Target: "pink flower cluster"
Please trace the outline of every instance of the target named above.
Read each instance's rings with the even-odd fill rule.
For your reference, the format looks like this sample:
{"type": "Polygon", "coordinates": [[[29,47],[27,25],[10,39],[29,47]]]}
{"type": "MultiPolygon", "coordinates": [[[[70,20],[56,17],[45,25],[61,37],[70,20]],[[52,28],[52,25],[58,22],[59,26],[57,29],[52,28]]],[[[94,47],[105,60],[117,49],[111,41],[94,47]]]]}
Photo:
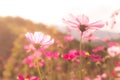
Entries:
{"type": "MultiPolygon", "coordinates": [[[[63,58],[66,60],[73,60],[80,56],[80,52],[76,50],[70,50],[69,53],[63,55],[63,58]]],[[[81,53],[84,54],[84,52],[81,53]]]]}
{"type": "Polygon", "coordinates": [[[45,52],[44,55],[46,58],[50,59],[54,58],[52,59],[58,59],[59,57],[59,53],[57,52],[52,53],[54,52],[45,52]]]}
{"type": "MultiPolygon", "coordinates": [[[[27,53],[31,53],[33,54],[29,54],[28,57],[26,57],[23,61],[23,63],[29,65],[27,66],[35,68],[38,67],[42,67],[46,64],[45,63],[43,59],[41,59],[41,55],[43,55],[42,52],[42,51],[47,48],[52,44],[54,43],[54,39],[50,39],[52,38],[48,35],[44,35],[42,32],[38,32],[30,33],[32,32],[27,32],[25,35],[25,37],[29,40],[30,44],[29,45],[25,45],[24,48],[25,49],[27,53]]],[[[30,77],[28,74],[25,78],[21,75],[18,75],[18,79],[21,80],[41,80],[37,77],[30,77]]],[[[56,54],[55,52],[54,58],[57,58],[58,56],[57,52],[56,54]]],[[[53,55],[52,56],[53,58],[53,55]]]]}
{"type": "Polygon", "coordinates": [[[97,76],[93,79],[88,78],[90,77],[84,77],[84,80],[102,80],[107,78],[107,74],[105,73],[104,73],[100,75],[95,75],[97,76]]]}
{"type": "MultiPolygon", "coordinates": [[[[37,66],[35,62],[36,58],[37,57],[35,57],[31,55],[29,56],[23,60],[23,63],[29,65],[27,66],[35,68],[37,66]]],[[[42,61],[38,61],[40,62],[38,63],[40,67],[43,67],[45,64],[44,60],[40,60],[42,61]]]]}
{"type": "Polygon", "coordinates": [[[92,48],[92,52],[96,52],[104,50],[104,46],[99,46],[93,49],[92,48]]]}
{"type": "Polygon", "coordinates": [[[29,76],[31,75],[27,75],[25,78],[24,76],[20,74],[21,75],[18,75],[17,79],[20,80],[41,80],[39,78],[35,76],[31,77],[29,76]]]}
{"type": "Polygon", "coordinates": [[[74,37],[69,35],[70,36],[65,36],[64,39],[64,41],[69,42],[74,40],[74,37]]]}
{"type": "Polygon", "coordinates": [[[92,58],[94,62],[100,62],[102,59],[101,55],[96,54],[92,54],[91,53],[90,58],[92,58]]]}

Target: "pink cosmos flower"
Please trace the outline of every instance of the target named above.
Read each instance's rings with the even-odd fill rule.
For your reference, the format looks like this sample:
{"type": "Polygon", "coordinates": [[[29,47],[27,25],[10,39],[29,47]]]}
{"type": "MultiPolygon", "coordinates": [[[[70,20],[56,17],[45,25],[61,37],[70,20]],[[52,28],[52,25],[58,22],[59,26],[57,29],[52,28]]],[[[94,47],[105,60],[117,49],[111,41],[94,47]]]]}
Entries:
{"type": "Polygon", "coordinates": [[[70,14],[68,19],[63,19],[63,20],[67,25],[70,29],[74,29],[80,31],[80,33],[83,33],[83,35],[89,32],[89,31],[93,31],[93,33],[96,29],[101,28],[104,26],[104,23],[100,21],[92,22],[94,23],[89,23],[89,18],[87,16],[83,15],[73,16],[75,15],[70,14]]]}
{"type": "Polygon", "coordinates": [[[69,42],[74,40],[74,37],[72,36],[65,36],[64,39],[64,41],[69,42]]]}
{"type": "Polygon", "coordinates": [[[69,80],[79,80],[76,78],[72,78],[69,80]]]}
{"type": "Polygon", "coordinates": [[[30,45],[25,45],[24,48],[26,51],[26,53],[28,53],[32,51],[36,50],[34,46],[32,45],[34,44],[28,44],[30,45]]]}
{"type": "MultiPolygon", "coordinates": [[[[36,67],[36,65],[35,61],[36,57],[35,58],[32,54],[31,56],[29,56],[23,60],[23,63],[28,65],[30,67],[36,67]]],[[[45,65],[45,62],[42,60],[38,62],[39,66],[42,67],[45,65]]]]}
{"type": "Polygon", "coordinates": [[[112,46],[107,49],[108,54],[112,57],[114,57],[120,54],[120,46],[112,46]]]}
{"type": "Polygon", "coordinates": [[[103,78],[107,78],[107,74],[105,73],[104,73],[100,76],[103,78]]]}
{"type": "Polygon", "coordinates": [[[49,59],[53,59],[51,58],[55,59],[58,59],[59,57],[59,53],[57,52],[52,53],[54,52],[47,52],[43,54],[45,55],[44,56],[48,58],[49,59]]]}
{"type": "Polygon", "coordinates": [[[102,40],[105,42],[106,42],[110,41],[110,37],[106,37],[102,40]]]}
{"type": "Polygon", "coordinates": [[[70,58],[69,59],[69,54],[64,54],[63,57],[65,60],[69,60],[70,58]]]}
{"type": "Polygon", "coordinates": [[[115,66],[114,70],[119,72],[120,70],[120,66],[116,67],[115,66]]]}
{"type": "Polygon", "coordinates": [[[90,57],[91,59],[92,57],[93,61],[98,62],[102,60],[101,55],[93,54],[91,54],[90,57]]]}
{"type": "Polygon", "coordinates": [[[54,53],[50,52],[46,52],[45,54],[44,52],[44,56],[48,59],[51,59],[52,58],[52,54],[54,53]]]}
{"type": "Polygon", "coordinates": [[[113,70],[110,74],[112,76],[116,76],[116,74],[113,70]]]}
{"type": "Polygon", "coordinates": [[[29,32],[28,31],[25,35],[28,40],[33,44],[37,44],[34,46],[37,48],[42,47],[46,48],[50,45],[54,43],[54,39],[50,39],[52,38],[48,35],[45,35],[41,32],[34,32],[34,34],[29,32]]]}
{"type": "Polygon", "coordinates": [[[29,67],[33,67],[34,66],[33,62],[34,58],[33,56],[29,56],[23,60],[23,63],[29,65],[29,67]]]}
{"type": "Polygon", "coordinates": [[[114,66],[118,66],[116,67],[120,66],[120,62],[116,61],[114,64],[116,65],[114,66]]]}
{"type": "Polygon", "coordinates": [[[84,80],[92,80],[88,77],[84,77],[84,80]]]}
{"type": "Polygon", "coordinates": [[[78,60],[79,56],[81,56],[85,57],[86,56],[85,51],[78,51],[74,49],[72,50],[70,50],[69,53],[63,55],[63,58],[66,60],[76,61],[77,60],[78,62],[77,58],[78,60]]]}
{"type": "Polygon", "coordinates": [[[56,59],[58,59],[60,54],[58,52],[54,52],[53,54],[53,58],[56,59]]]}
{"type": "Polygon", "coordinates": [[[118,43],[116,42],[109,42],[108,45],[110,47],[118,45],[118,43]]]}
{"type": "Polygon", "coordinates": [[[20,80],[41,80],[39,78],[35,76],[31,77],[30,76],[30,75],[25,76],[27,77],[22,77],[24,76],[20,74],[21,75],[18,75],[17,79],[20,80]]]}
{"type": "Polygon", "coordinates": [[[92,80],[102,80],[106,78],[107,78],[107,74],[106,73],[102,73],[104,74],[98,75],[92,80]]]}
{"type": "Polygon", "coordinates": [[[70,50],[69,53],[65,54],[64,54],[63,58],[66,60],[71,60],[76,59],[79,55],[80,57],[80,55],[79,51],[75,50],[70,50]]]}
{"type": "Polygon", "coordinates": [[[92,52],[96,52],[101,51],[104,49],[104,46],[99,46],[97,47],[93,49],[92,48],[92,52]]]}

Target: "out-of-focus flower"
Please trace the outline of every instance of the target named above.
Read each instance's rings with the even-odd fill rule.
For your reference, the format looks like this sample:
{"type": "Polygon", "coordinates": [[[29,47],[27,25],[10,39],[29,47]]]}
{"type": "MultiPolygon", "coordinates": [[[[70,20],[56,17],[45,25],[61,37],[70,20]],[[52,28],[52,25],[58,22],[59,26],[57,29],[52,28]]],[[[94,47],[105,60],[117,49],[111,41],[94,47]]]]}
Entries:
{"type": "Polygon", "coordinates": [[[69,42],[74,40],[74,37],[69,35],[70,36],[65,36],[64,39],[64,41],[69,42]]]}
{"type": "Polygon", "coordinates": [[[91,54],[90,57],[91,59],[92,57],[93,61],[98,62],[102,60],[101,55],[93,54],[91,54]]]}
{"type": "Polygon", "coordinates": [[[58,71],[62,70],[62,67],[58,65],[57,67],[56,65],[56,70],[58,71]]]}
{"type": "Polygon", "coordinates": [[[110,27],[111,29],[114,28],[115,24],[117,23],[117,19],[116,19],[118,16],[120,12],[120,9],[118,9],[114,11],[110,17],[110,18],[106,23],[106,25],[110,27]]]}
{"type": "Polygon", "coordinates": [[[110,47],[118,45],[118,43],[116,42],[109,42],[108,45],[110,47]]]}
{"type": "Polygon", "coordinates": [[[25,45],[24,48],[26,51],[26,53],[30,53],[28,52],[32,51],[36,50],[34,46],[32,45],[34,44],[29,44],[31,45],[25,45]]]}
{"type": "Polygon", "coordinates": [[[51,52],[48,52],[44,53],[44,54],[47,59],[51,59],[52,58],[52,54],[54,53],[51,52]]]}
{"type": "Polygon", "coordinates": [[[54,52],[53,54],[53,58],[56,59],[58,59],[60,54],[58,52],[54,52]]]}
{"type": "Polygon", "coordinates": [[[120,71],[120,65],[119,67],[115,67],[114,70],[116,71],[120,71]]]}
{"type": "Polygon", "coordinates": [[[27,75],[25,78],[24,76],[20,74],[20,75],[17,76],[17,79],[20,80],[41,80],[39,78],[35,76],[31,77],[29,76],[31,75],[27,75]]]}
{"type": "Polygon", "coordinates": [[[93,49],[92,48],[92,52],[96,52],[104,50],[104,46],[99,46],[93,49]]]}
{"type": "Polygon", "coordinates": [[[103,38],[103,41],[106,42],[110,41],[110,37],[107,37],[103,38]]]}
{"type": "Polygon", "coordinates": [[[39,49],[39,48],[43,47],[46,48],[50,45],[54,43],[54,39],[50,39],[52,38],[48,35],[45,35],[41,32],[34,32],[34,34],[29,32],[28,31],[25,35],[28,40],[33,44],[34,44],[35,48],[39,49]]]}
{"type": "Polygon", "coordinates": [[[49,59],[53,58],[54,59],[58,59],[59,57],[59,53],[57,52],[48,52],[44,53],[44,56],[49,59]]]}
{"type": "Polygon", "coordinates": [[[84,77],[84,79],[82,80],[92,80],[88,77],[84,77]]]}
{"type": "Polygon", "coordinates": [[[92,33],[93,32],[87,33],[81,37],[83,37],[83,39],[93,41],[99,39],[99,38],[94,36],[92,33]]]}
{"type": "Polygon", "coordinates": [[[114,57],[120,54],[120,46],[112,46],[107,49],[108,54],[112,57],[114,57]]]}
{"type": "Polygon", "coordinates": [[[117,80],[119,80],[120,76],[120,66],[118,66],[114,68],[114,70],[116,73],[116,75],[118,79],[114,79],[117,80]]]}
{"type": "Polygon", "coordinates": [[[120,9],[115,10],[112,14],[111,17],[114,17],[118,15],[120,11],[120,9]]]}
{"type": "MultiPolygon", "coordinates": [[[[29,56],[23,60],[23,63],[28,65],[30,67],[36,67],[37,66],[35,62],[36,58],[36,57],[32,55],[30,56],[29,56]]],[[[42,61],[39,61],[38,63],[40,67],[42,67],[46,64],[45,63],[42,59],[42,61]]]]}
{"type": "Polygon", "coordinates": [[[72,60],[77,61],[75,60],[79,61],[77,59],[81,56],[86,57],[84,56],[88,56],[88,53],[87,55],[85,51],[80,51],[73,49],[74,50],[70,50],[69,53],[64,54],[63,57],[65,60],[70,60],[74,61],[72,60]]]}
{"type": "Polygon", "coordinates": [[[78,57],[79,55],[80,57],[80,55],[79,51],[75,50],[70,50],[69,53],[63,55],[63,58],[66,60],[72,60],[78,57]]]}
{"type": "Polygon", "coordinates": [[[69,80],[79,80],[76,78],[72,78],[69,80]]]}
{"type": "Polygon", "coordinates": [[[34,66],[33,62],[34,58],[33,56],[29,56],[23,60],[23,63],[29,65],[29,67],[33,67],[34,66]]]}
{"type": "Polygon", "coordinates": [[[107,78],[107,74],[105,73],[104,73],[100,76],[103,78],[107,78]]]}
{"type": "Polygon", "coordinates": [[[114,65],[118,67],[119,65],[120,67],[120,62],[117,61],[116,60],[114,64],[116,64],[114,65]]]}
{"type": "Polygon", "coordinates": [[[92,80],[102,80],[106,78],[107,78],[107,74],[106,73],[102,73],[104,74],[98,75],[92,80]]]}
{"type": "Polygon", "coordinates": [[[113,70],[110,74],[112,76],[116,76],[116,74],[113,70]]]}
{"type": "Polygon", "coordinates": [[[67,23],[67,26],[68,28],[77,30],[81,33],[83,34],[81,35],[86,35],[84,34],[89,33],[89,30],[91,32],[96,30],[97,29],[102,28],[104,25],[104,23],[100,21],[92,22],[94,23],[89,23],[89,18],[87,16],[83,15],[73,16],[75,15],[70,14],[67,20],[67,18],[65,19],[64,17],[63,21],[66,25],[67,23]]]}

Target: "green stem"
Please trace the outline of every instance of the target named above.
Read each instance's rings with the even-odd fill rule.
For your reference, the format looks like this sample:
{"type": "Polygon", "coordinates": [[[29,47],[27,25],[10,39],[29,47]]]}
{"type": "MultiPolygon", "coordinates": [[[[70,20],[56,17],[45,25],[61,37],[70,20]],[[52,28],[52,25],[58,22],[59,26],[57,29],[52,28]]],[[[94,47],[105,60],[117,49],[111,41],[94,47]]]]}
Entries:
{"type": "Polygon", "coordinates": [[[81,32],[80,41],[80,80],[82,80],[82,58],[81,54],[82,50],[82,34],[81,32]]]}
{"type": "Polygon", "coordinates": [[[42,77],[39,65],[39,60],[37,58],[36,60],[37,68],[36,66],[40,79],[41,80],[42,80],[42,77]]]}

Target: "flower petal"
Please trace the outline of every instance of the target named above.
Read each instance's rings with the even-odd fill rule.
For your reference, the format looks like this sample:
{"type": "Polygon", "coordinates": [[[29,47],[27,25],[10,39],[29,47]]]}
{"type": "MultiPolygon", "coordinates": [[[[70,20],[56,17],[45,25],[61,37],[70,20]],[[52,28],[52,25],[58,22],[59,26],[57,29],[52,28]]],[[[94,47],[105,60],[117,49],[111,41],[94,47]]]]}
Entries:
{"type": "Polygon", "coordinates": [[[34,39],[35,43],[40,43],[41,39],[42,40],[44,35],[42,34],[44,33],[39,32],[35,32],[34,35],[34,39]]]}
{"type": "Polygon", "coordinates": [[[104,27],[105,23],[101,21],[97,21],[89,24],[89,28],[100,28],[104,27]]]}
{"type": "Polygon", "coordinates": [[[80,22],[78,23],[84,24],[88,24],[89,20],[89,18],[87,16],[83,15],[78,15],[77,20],[78,21],[80,22]]]}
{"type": "Polygon", "coordinates": [[[17,78],[20,80],[24,80],[24,78],[20,73],[20,76],[19,74],[17,78]]]}

